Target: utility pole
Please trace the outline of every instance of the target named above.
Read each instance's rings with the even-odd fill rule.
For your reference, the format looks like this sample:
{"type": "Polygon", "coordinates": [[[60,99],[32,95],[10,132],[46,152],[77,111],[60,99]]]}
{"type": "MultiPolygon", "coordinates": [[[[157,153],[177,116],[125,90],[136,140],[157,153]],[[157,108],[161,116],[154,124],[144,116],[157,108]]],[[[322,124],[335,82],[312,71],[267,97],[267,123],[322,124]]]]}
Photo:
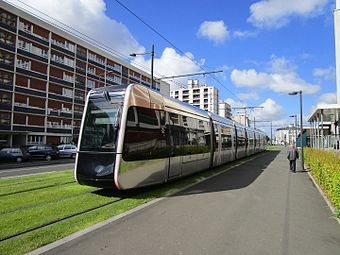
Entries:
{"type": "Polygon", "coordinates": [[[271,146],[273,144],[272,139],[272,121],[256,121],[256,122],[267,123],[269,122],[270,124],[270,132],[271,130],[270,135],[271,146]]]}
{"type": "MultiPolygon", "coordinates": [[[[261,106],[247,106],[245,107],[232,107],[232,109],[240,110],[244,110],[245,116],[245,121],[244,119],[245,124],[243,125],[247,126],[247,109],[251,110],[258,109],[262,109],[265,107],[261,106]]],[[[255,117],[254,120],[255,122],[255,117]]]]}

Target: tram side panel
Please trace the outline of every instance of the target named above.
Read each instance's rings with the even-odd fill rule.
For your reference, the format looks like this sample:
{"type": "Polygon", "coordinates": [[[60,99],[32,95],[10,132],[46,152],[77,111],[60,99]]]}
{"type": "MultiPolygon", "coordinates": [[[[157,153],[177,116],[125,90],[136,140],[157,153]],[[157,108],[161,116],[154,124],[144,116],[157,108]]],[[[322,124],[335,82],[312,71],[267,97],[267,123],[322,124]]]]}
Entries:
{"type": "Polygon", "coordinates": [[[246,141],[245,132],[244,128],[238,127],[236,127],[236,140],[237,146],[236,159],[238,159],[242,158],[246,156],[246,141]]]}
{"type": "Polygon", "coordinates": [[[122,154],[122,158],[120,162],[118,179],[119,185],[121,189],[127,189],[151,185],[165,182],[167,175],[169,164],[169,157],[171,149],[169,138],[169,131],[165,123],[165,111],[133,106],[128,110],[125,134],[122,154]]]}

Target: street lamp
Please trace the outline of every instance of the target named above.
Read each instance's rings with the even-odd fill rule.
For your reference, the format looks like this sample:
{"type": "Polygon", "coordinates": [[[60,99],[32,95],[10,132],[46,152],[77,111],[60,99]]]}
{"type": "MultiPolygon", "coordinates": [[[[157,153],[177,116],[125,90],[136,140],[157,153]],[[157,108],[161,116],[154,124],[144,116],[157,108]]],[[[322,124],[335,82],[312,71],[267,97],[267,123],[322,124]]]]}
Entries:
{"type": "Polygon", "coordinates": [[[149,55],[147,54],[151,55],[151,88],[154,88],[154,80],[153,75],[154,59],[154,44],[152,44],[152,48],[151,52],[139,53],[131,53],[130,56],[132,57],[136,57],[138,55],[149,55]]]}
{"type": "Polygon", "coordinates": [[[289,95],[295,95],[299,94],[300,96],[300,135],[301,151],[301,155],[302,153],[301,157],[302,171],[304,170],[304,157],[303,142],[302,138],[303,134],[303,130],[302,113],[302,92],[301,90],[299,91],[294,91],[289,93],[289,95]]]}
{"type": "Polygon", "coordinates": [[[294,117],[295,118],[294,133],[295,139],[295,143],[296,145],[297,133],[297,115],[295,114],[296,115],[291,115],[288,117],[294,117]]]}

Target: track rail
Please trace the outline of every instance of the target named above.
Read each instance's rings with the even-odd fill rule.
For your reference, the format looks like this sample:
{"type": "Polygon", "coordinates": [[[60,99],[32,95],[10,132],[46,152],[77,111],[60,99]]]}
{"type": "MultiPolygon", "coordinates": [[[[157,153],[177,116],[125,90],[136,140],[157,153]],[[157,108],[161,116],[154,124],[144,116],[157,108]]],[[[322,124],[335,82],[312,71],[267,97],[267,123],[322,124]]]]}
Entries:
{"type": "Polygon", "coordinates": [[[47,223],[43,224],[40,225],[17,233],[0,239],[0,243],[1,242],[20,236],[37,230],[56,224],[61,222],[75,217],[81,215],[94,211],[99,209],[113,204],[124,200],[128,198],[129,197],[123,197],[125,198],[120,198],[116,200],[108,202],[104,204],[84,210],[80,212],[75,213],[68,216],[51,221],[47,223]]]}

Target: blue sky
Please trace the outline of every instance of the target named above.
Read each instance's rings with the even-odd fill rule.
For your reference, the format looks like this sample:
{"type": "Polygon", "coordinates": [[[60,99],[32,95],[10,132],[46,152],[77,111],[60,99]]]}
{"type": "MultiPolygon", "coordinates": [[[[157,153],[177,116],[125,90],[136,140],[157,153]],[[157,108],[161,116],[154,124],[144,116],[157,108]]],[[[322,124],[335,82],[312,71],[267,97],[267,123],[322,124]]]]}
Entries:
{"type": "MultiPolygon", "coordinates": [[[[140,57],[136,59],[129,59],[127,53],[149,51],[152,44],[155,44],[155,72],[160,75],[172,75],[202,71],[202,66],[205,71],[224,69],[223,74],[215,75],[216,79],[205,77],[196,77],[208,84],[217,87],[220,92],[220,99],[225,100],[234,105],[261,105],[265,108],[252,113],[260,120],[272,120],[277,125],[284,125],[290,123],[289,115],[298,113],[298,97],[287,96],[288,91],[302,89],[304,94],[304,116],[308,116],[313,106],[319,103],[335,103],[335,61],[333,11],[336,2],[329,0],[241,0],[178,1],[134,0],[119,0],[127,7],[166,38],[182,52],[176,50],[159,36],[151,30],[114,0],[65,0],[62,5],[52,0],[27,0],[26,3],[103,43],[122,54],[126,60],[143,67],[148,71],[151,60],[147,57],[140,57]],[[183,53],[187,54],[195,63],[191,62],[183,53]]],[[[186,80],[176,81],[172,86],[185,86],[186,80]]],[[[18,4],[17,0],[10,1],[18,4]]]]}

